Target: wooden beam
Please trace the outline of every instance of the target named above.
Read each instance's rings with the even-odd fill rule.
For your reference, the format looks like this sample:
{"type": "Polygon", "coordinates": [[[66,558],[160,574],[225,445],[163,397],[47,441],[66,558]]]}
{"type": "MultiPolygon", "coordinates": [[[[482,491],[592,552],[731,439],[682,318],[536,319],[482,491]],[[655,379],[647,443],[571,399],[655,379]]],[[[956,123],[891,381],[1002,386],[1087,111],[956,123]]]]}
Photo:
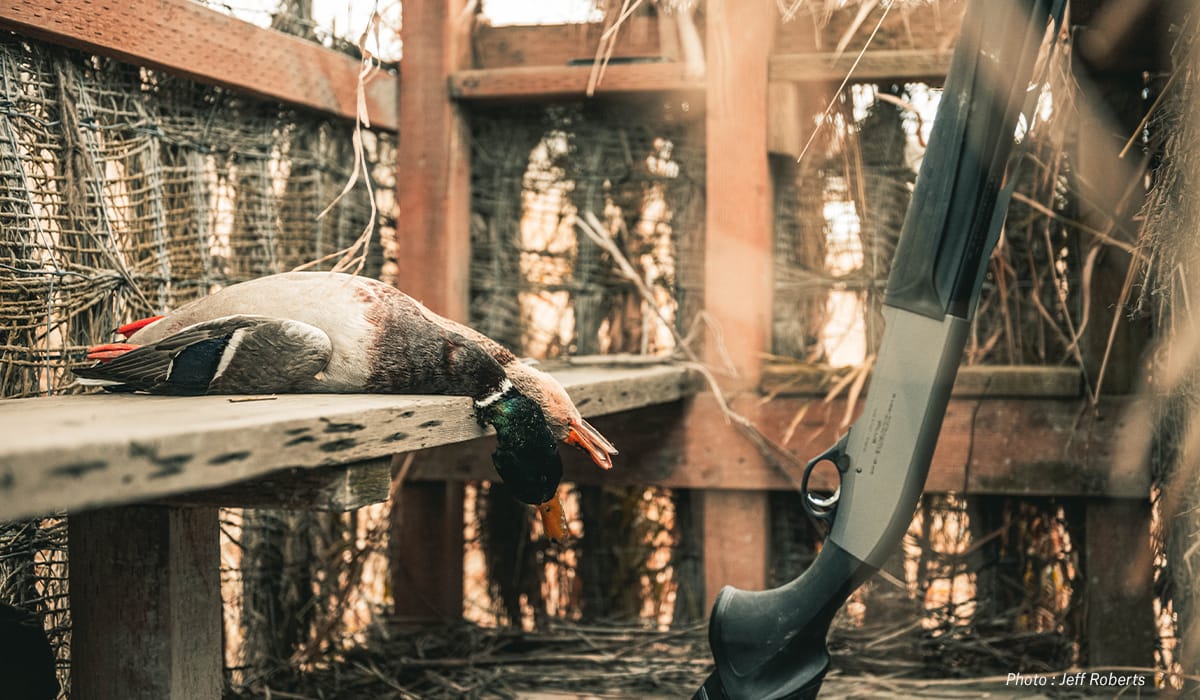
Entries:
{"type": "Polygon", "coordinates": [[[1076,367],[1020,366],[985,366],[960,367],[952,392],[952,396],[964,398],[969,397],[1005,397],[1024,398],[1051,397],[1071,398],[1082,396],[1082,372],[1076,367]]]}
{"type": "Polygon", "coordinates": [[[346,512],[387,500],[391,491],[392,457],[383,457],[350,464],[313,469],[292,468],[223,487],[192,492],[162,500],[163,504],[179,506],[209,506],[346,512]]]}
{"type": "MultiPolygon", "coordinates": [[[[1075,367],[1055,367],[1024,365],[981,365],[960,368],[951,395],[959,398],[976,397],[1005,398],[1074,398],[1082,395],[1082,371],[1075,367]]],[[[844,374],[825,367],[790,363],[769,363],[764,368],[761,385],[764,393],[787,396],[823,396],[844,374]]],[[[869,379],[865,393],[869,392],[869,379]]]]}
{"type": "MultiPolygon", "coordinates": [[[[426,0],[405,5],[401,36],[405,50],[400,70],[406,88],[399,94],[400,136],[397,151],[396,196],[400,213],[396,225],[398,285],[433,310],[455,320],[469,322],[469,289],[471,197],[470,186],[470,132],[460,108],[447,94],[447,80],[454,71],[469,66],[471,19],[474,15],[465,0],[426,0]]],[[[398,482],[393,489],[393,504],[414,504],[414,514],[394,506],[391,512],[389,551],[395,613],[435,619],[461,618],[463,536],[461,484],[444,483],[419,486],[398,482]],[[436,543],[440,554],[433,558],[429,543],[436,543]]]]}
{"type": "MultiPolygon", "coordinates": [[[[242,92],[261,99],[276,100],[348,118],[356,116],[357,60],[304,39],[254,25],[217,12],[189,0],[125,0],[119,3],[100,0],[53,1],[49,0],[7,0],[0,4],[0,27],[30,37],[242,92]]],[[[397,127],[396,107],[400,81],[396,75],[381,72],[366,86],[367,109],[374,127],[394,131],[397,127]]]]}
{"type": "MultiPolygon", "coordinates": [[[[585,96],[591,69],[590,65],[577,66],[550,66],[497,68],[459,71],[450,76],[450,93],[453,98],[461,100],[532,99],[556,99],[585,96]]],[[[687,92],[703,93],[704,83],[684,77],[684,64],[675,62],[655,62],[651,63],[610,64],[606,69],[595,93],[609,95],[635,93],[687,92]]]]}
{"type": "Polygon", "coordinates": [[[933,49],[951,47],[956,39],[967,2],[909,3],[902,9],[882,3],[874,3],[866,16],[860,14],[865,6],[859,3],[808,3],[790,18],[780,22],[775,39],[775,51],[780,54],[810,53],[828,51],[844,43],[841,50],[851,57],[856,56],[869,43],[870,53],[900,50],[933,49]]]}
{"type": "Polygon", "coordinates": [[[461,618],[463,611],[463,485],[459,482],[439,483],[435,482],[415,483],[406,482],[394,491],[391,536],[399,539],[390,544],[395,622],[422,624],[432,620],[445,621],[461,618]]]}
{"type": "Polygon", "coordinates": [[[926,81],[943,82],[948,71],[953,48],[948,46],[944,49],[869,50],[854,64],[859,57],[855,50],[837,54],[832,52],[773,55],[770,60],[769,77],[770,81],[799,82],[841,82],[853,68],[852,80],[861,81],[893,80],[900,81],[926,81]]]}
{"type": "MultiPolygon", "coordinates": [[[[1118,456],[1118,449],[1131,399],[1107,396],[1094,416],[1083,399],[953,399],[949,405],[925,490],[937,493],[1076,496],[1100,496],[1143,499],[1148,496],[1150,479],[1146,469],[1118,456]]],[[[726,425],[711,396],[704,394],[688,401],[656,406],[594,419],[593,424],[616,441],[621,452],[612,471],[601,472],[574,450],[562,451],[567,480],[585,484],[654,484],[677,488],[721,490],[793,490],[796,484],[782,471],[764,462],[756,449],[726,425]]],[[[765,405],[743,407],[743,412],[769,437],[779,442],[800,410],[806,413],[786,449],[803,463],[837,441],[847,405],[842,400],[826,404],[819,399],[778,398],[765,405]]],[[[441,447],[416,457],[410,479],[495,479],[488,455],[492,447],[488,440],[441,447]]],[[[814,488],[832,490],[836,485],[818,470],[814,475],[814,488]]]]}
{"type": "MultiPolygon", "coordinates": [[[[761,358],[770,347],[773,289],[773,237],[772,188],[768,159],[768,60],[777,10],[768,2],[739,3],[734,0],[711,0],[705,5],[707,77],[705,122],[706,176],[704,259],[704,308],[721,329],[728,357],[740,375],[734,390],[757,388],[761,374],[761,358]]],[[[765,490],[735,495],[708,490],[699,493],[705,536],[703,547],[707,601],[713,601],[722,584],[757,590],[766,586],[768,494],[765,490]],[[760,516],[745,525],[744,542],[708,533],[723,523],[741,523],[750,513],[760,516]]],[[[685,444],[689,468],[710,458],[713,446],[740,440],[735,430],[721,422],[694,422],[695,412],[687,418],[685,444]]],[[[722,355],[711,334],[705,356],[713,359],[722,355]]]]}
{"type": "MultiPolygon", "coordinates": [[[[1094,60],[1104,60],[1077,47],[1072,61],[1073,77],[1087,98],[1078,102],[1076,117],[1071,120],[1070,156],[1077,165],[1070,177],[1082,224],[1108,233],[1119,240],[1134,243],[1141,223],[1137,219],[1145,199],[1146,171],[1149,161],[1139,157],[1120,157],[1127,135],[1138,130],[1144,113],[1142,72],[1108,73],[1093,78],[1089,70],[1094,60]]],[[[1100,369],[1105,367],[1100,392],[1117,394],[1134,392],[1149,374],[1143,358],[1152,335],[1150,317],[1132,318],[1121,305],[1133,258],[1114,246],[1090,243],[1101,250],[1089,264],[1090,317],[1078,345],[1092,385],[1101,380],[1100,369]]],[[[1131,304],[1137,293],[1135,288],[1127,303],[1131,304]]]]}
{"type": "Polygon", "coordinates": [[[722,587],[729,585],[748,590],[761,590],[766,588],[766,578],[769,565],[769,541],[770,525],[766,494],[762,491],[732,491],[711,490],[703,492],[701,516],[702,521],[705,599],[709,608],[722,587]]]}
{"type": "Polygon", "coordinates": [[[156,506],[136,506],[102,510],[70,517],[68,521],[72,628],[71,655],[72,697],[82,700],[107,700],[113,698],[161,698],[165,700],[216,700],[222,696],[223,659],[217,511],[212,508],[191,509],[156,506]]]}
{"type": "MultiPolygon", "coordinates": [[[[0,423],[5,429],[5,440],[0,443],[0,522],[60,511],[76,511],[105,505],[137,502],[227,485],[292,467],[309,468],[330,467],[485,436],[475,421],[469,397],[371,395],[281,395],[270,400],[241,401],[224,396],[182,397],[99,394],[0,401],[0,423]]],[[[614,369],[592,368],[556,372],[585,414],[592,416],[656,403],[676,401],[690,390],[689,371],[676,366],[614,369]]]]}
{"type": "Polygon", "coordinates": [[[768,149],[770,153],[786,156],[794,161],[799,159],[804,150],[806,140],[812,129],[811,119],[805,119],[806,96],[796,82],[772,81],[768,86],[768,149]]]}
{"type": "Polygon", "coordinates": [[[470,241],[470,199],[469,164],[470,136],[460,110],[447,96],[447,81],[451,73],[467,65],[469,27],[455,24],[466,16],[464,0],[429,0],[406,7],[402,35],[405,51],[400,71],[405,87],[399,94],[400,137],[397,152],[396,192],[399,211],[396,234],[399,250],[397,262],[399,286],[437,313],[464,322],[468,320],[470,241]]]}
{"type": "MultiPolygon", "coordinates": [[[[473,31],[472,40],[474,68],[502,68],[536,66],[564,66],[573,61],[593,59],[608,25],[598,22],[588,22],[554,25],[519,25],[497,26],[482,23],[473,31]]],[[[620,27],[612,55],[617,59],[633,57],[650,59],[666,55],[661,38],[657,16],[633,16],[627,18],[620,27]]],[[[673,22],[662,23],[674,33],[673,22]]]]}

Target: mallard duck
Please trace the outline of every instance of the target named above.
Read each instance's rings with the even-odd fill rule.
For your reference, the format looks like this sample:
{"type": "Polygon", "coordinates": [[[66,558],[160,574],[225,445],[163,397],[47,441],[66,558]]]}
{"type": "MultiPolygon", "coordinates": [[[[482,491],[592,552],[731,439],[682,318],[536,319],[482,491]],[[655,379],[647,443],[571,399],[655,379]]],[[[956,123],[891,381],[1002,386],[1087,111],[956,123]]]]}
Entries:
{"type": "Polygon", "coordinates": [[[608,470],[615,447],[583,419],[561,385],[550,375],[524,363],[499,344],[475,330],[439,316],[399,290],[375,280],[337,273],[293,272],[269,276],[231,286],[184,305],[170,313],[130,323],[117,329],[126,341],[93,346],[87,356],[98,364],[74,371],[81,384],[103,386],[109,390],[175,394],[226,394],[334,392],[418,393],[470,396],[479,422],[495,427],[499,445],[492,458],[498,474],[516,499],[539,506],[549,536],[564,535],[560,501],[555,497],[563,470],[555,445],[561,441],[583,449],[598,466],[608,470]]]}

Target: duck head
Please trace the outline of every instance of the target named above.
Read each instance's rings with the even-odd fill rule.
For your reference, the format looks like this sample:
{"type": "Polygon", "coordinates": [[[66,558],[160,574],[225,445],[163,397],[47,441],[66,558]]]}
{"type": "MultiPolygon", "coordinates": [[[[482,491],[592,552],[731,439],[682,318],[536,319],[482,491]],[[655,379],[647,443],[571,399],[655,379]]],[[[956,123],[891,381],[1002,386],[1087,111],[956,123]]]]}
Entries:
{"type": "Polygon", "coordinates": [[[494,403],[481,410],[480,418],[496,428],[499,448],[492,455],[495,468],[513,496],[523,502],[533,505],[541,505],[554,498],[563,474],[562,464],[556,448],[555,439],[539,404],[515,390],[510,390],[494,403]]]}
{"type": "Polygon", "coordinates": [[[618,450],[611,443],[583,418],[563,387],[552,375],[520,362],[507,365],[508,376],[520,392],[529,397],[542,407],[546,422],[554,438],[560,442],[572,445],[585,452],[598,467],[607,470],[612,468],[612,456],[618,455],[618,450]]]}

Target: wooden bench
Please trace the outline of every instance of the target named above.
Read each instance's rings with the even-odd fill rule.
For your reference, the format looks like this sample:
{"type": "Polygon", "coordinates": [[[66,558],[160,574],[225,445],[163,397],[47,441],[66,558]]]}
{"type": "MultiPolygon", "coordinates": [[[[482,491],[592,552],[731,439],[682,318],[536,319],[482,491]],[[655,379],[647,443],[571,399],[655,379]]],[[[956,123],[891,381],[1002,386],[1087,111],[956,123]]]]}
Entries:
{"type": "MultiPolygon", "coordinates": [[[[362,395],[285,395],[269,397],[162,397],[135,395],[84,395],[0,401],[0,422],[6,435],[0,450],[0,521],[69,512],[70,582],[73,637],[71,654],[74,698],[218,698],[223,684],[217,506],[348,509],[388,498],[392,455],[466,442],[487,467],[490,441],[474,419],[468,397],[362,395]]],[[[587,416],[676,404],[694,389],[686,369],[665,366],[569,369],[555,373],[587,416]]],[[[422,479],[457,479],[458,474],[442,472],[439,461],[420,459],[422,479]]],[[[582,460],[568,460],[574,470],[582,468],[582,460]]],[[[460,551],[443,554],[461,559],[460,551]]]]}

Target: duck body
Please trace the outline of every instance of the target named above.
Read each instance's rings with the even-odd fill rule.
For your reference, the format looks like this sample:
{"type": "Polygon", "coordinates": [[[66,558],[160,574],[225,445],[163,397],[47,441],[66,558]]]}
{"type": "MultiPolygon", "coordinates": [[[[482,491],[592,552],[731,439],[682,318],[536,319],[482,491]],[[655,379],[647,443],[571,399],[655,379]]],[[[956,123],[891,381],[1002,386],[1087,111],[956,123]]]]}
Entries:
{"type": "Polygon", "coordinates": [[[536,505],[550,500],[563,473],[554,443],[567,442],[585,450],[600,467],[609,468],[616,449],[582,418],[564,390],[552,377],[520,362],[512,353],[477,331],[437,315],[401,291],[375,280],[337,273],[292,271],[237,284],[182,306],[166,315],[121,327],[127,342],[94,346],[88,353],[99,364],[75,371],[81,383],[105,386],[109,390],[177,394],[358,392],[461,395],[473,398],[478,420],[496,427],[499,445],[492,461],[516,498],[536,505]]]}
{"type": "Polygon", "coordinates": [[[195,381],[175,386],[169,375],[153,386],[131,384],[130,388],[167,393],[259,393],[280,392],[315,393],[336,392],[425,393],[467,395],[494,388],[478,385],[500,378],[483,358],[484,351],[456,330],[436,322],[441,319],[407,295],[379,281],[341,274],[316,272],[294,272],[269,276],[234,285],[187,304],[130,334],[127,343],[147,348],[202,324],[227,342],[207,348],[222,371],[215,371],[202,391],[195,390],[195,381]]]}

